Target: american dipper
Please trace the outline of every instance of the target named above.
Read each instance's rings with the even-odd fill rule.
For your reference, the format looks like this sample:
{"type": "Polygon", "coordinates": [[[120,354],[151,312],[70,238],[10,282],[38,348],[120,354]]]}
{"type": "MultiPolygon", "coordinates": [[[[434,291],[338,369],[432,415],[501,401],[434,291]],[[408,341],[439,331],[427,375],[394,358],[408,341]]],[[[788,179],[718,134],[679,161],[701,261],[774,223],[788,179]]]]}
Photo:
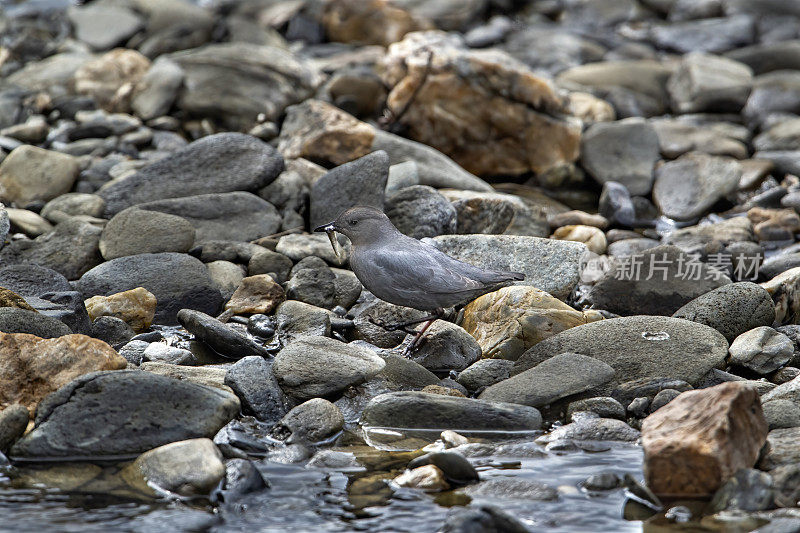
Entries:
{"type": "Polygon", "coordinates": [[[484,294],[491,292],[512,281],[525,279],[523,273],[484,269],[455,259],[434,247],[402,234],[382,211],[372,207],[357,206],[346,210],[333,222],[314,228],[316,232],[326,231],[335,249],[337,244],[332,232],[342,233],[350,239],[352,245],[350,259],[350,266],[362,285],[379,298],[390,303],[432,313],[422,319],[396,325],[375,324],[390,330],[403,329],[408,326],[426,322],[406,349],[406,353],[412,351],[432,322],[444,315],[444,309],[468,302],[484,294]]]}

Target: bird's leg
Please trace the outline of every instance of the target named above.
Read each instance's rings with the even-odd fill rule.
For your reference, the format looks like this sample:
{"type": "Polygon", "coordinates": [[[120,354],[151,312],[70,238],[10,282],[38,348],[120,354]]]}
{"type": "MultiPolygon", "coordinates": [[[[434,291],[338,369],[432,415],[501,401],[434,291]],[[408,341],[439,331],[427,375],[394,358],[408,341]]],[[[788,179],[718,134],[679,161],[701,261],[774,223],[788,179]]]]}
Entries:
{"type": "Polygon", "coordinates": [[[369,318],[371,323],[388,331],[394,331],[401,330],[409,334],[416,333],[416,331],[407,329],[408,327],[439,318],[443,315],[434,313],[421,318],[401,323],[393,324],[388,324],[379,319],[369,318]]]}
{"type": "Polygon", "coordinates": [[[403,355],[407,357],[412,353],[417,346],[426,331],[440,316],[435,316],[433,319],[427,320],[423,326],[420,330],[406,347],[403,352],[403,355]]]}

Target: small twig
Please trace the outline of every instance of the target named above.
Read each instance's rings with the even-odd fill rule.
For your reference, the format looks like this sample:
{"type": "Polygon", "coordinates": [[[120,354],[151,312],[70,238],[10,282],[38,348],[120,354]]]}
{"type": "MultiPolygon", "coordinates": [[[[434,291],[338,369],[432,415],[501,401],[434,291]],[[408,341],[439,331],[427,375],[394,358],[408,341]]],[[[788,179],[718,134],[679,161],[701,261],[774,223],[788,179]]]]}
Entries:
{"type": "Polygon", "coordinates": [[[416,99],[423,86],[426,82],[431,70],[434,52],[428,48],[428,56],[425,68],[422,75],[420,82],[415,88],[410,96],[400,111],[397,113],[392,112],[388,107],[384,110],[384,115],[379,121],[379,123],[384,130],[390,130],[406,113],[416,99]]]}

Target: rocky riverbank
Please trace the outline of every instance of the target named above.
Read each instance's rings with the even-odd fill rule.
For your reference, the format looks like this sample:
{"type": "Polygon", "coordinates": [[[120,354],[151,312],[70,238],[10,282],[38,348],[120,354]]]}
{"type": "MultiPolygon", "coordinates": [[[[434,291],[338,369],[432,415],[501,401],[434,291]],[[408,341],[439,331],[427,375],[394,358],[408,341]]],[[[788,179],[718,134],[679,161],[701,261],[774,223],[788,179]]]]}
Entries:
{"type": "Polygon", "coordinates": [[[108,516],[93,522],[77,512],[65,522],[102,528],[166,523],[178,530],[288,529],[434,531],[619,531],[640,526],[775,531],[800,529],[800,246],[800,7],[791,2],[727,0],[216,0],[194,4],[180,0],[96,0],[80,6],[55,2],[0,2],[0,449],[0,503],[10,527],[25,529],[38,506],[60,524],[64,495],[79,498],[81,510],[101,508],[108,516]],[[478,298],[434,326],[410,359],[401,355],[410,335],[376,326],[420,317],[423,313],[380,301],[363,288],[347,264],[348,244],[342,237],[342,256],[310,229],[359,204],[382,208],[398,229],[468,263],[525,273],[525,280],[478,298]]]}

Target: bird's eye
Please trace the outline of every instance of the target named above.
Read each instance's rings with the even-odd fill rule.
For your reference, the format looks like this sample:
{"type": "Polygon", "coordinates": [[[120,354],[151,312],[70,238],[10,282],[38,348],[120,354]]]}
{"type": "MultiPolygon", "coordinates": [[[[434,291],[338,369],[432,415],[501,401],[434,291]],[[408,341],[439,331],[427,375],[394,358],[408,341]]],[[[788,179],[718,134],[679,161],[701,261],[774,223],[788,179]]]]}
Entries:
{"type": "Polygon", "coordinates": [[[353,219],[349,221],[349,225],[353,226],[357,225],[358,221],[359,220],[353,219]]]}

